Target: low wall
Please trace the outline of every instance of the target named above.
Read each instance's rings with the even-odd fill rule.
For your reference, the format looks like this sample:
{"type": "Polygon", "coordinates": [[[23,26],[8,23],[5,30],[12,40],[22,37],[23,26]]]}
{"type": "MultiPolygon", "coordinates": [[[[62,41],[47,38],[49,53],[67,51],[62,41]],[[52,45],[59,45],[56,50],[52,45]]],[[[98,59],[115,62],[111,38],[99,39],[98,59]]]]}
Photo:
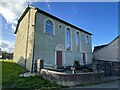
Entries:
{"type": "Polygon", "coordinates": [[[104,73],[105,72],[96,72],[82,73],[72,74],[68,74],[60,72],[50,71],[51,70],[42,69],[41,71],[41,75],[45,78],[51,80],[49,81],[54,81],[59,84],[66,86],[70,86],[83,85],[89,84],[96,83],[100,82],[104,73]]]}
{"type": "Polygon", "coordinates": [[[105,76],[109,76],[113,75],[116,76],[120,76],[120,62],[107,61],[99,60],[94,60],[94,61],[97,65],[97,69],[100,70],[106,71],[105,72],[105,76]]]}

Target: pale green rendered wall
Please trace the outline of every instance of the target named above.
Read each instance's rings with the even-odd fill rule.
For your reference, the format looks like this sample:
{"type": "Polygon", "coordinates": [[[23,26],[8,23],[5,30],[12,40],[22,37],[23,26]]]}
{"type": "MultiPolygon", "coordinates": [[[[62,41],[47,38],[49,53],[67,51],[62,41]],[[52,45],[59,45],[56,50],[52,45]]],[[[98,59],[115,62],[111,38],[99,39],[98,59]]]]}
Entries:
{"type": "Polygon", "coordinates": [[[92,52],[91,37],[92,36],[88,35],[90,39],[90,43],[88,46],[85,42],[85,38],[87,34],[83,32],[79,31],[80,33],[80,45],[81,49],[80,52],[77,52],[76,50],[75,35],[76,29],[62,23],[50,17],[38,12],[36,14],[36,10],[32,9],[30,9],[30,16],[29,33],[28,30],[28,20],[29,12],[27,12],[27,13],[24,17],[20,23],[16,36],[16,40],[14,56],[14,62],[15,62],[23,66],[25,66],[25,58],[26,60],[26,66],[27,70],[31,71],[32,65],[32,60],[34,60],[34,64],[36,60],[40,59],[44,59],[45,63],[50,64],[52,64],[54,67],[56,64],[56,47],[57,45],[61,45],[63,46],[63,50],[62,57],[63,55],[62,61],[62,65],[73,65],[73,63],[75,60],[79,60],[81,65],[82,63],[83,65],[82,54],[83,52],[86,53],[86,59],[87,63],[92,63],[92,52]],[[55,25],[55,35],[49,35],[44,32],[44,23],[47,18],[52,19],[55,25]],[[65,29],[66,27],[70,27],[72,35],[72,51],[66,51],[65,46],[65,29]],[[63,25],[62,26],[62,29],[58,28],[59,24],[63,25]],[[26,48],[26,44],[28,44],[27,47],[27,48],[26,48]],[[27,49],[27,56],[26,53],[26,49],[27,49]],[[27,34],[28,36],[28,41],[27,38],[27,34]],[[33,51],[34,52],[34,56],[33,53],[33,51]],[[34,40],[35,38],[35,42],[34,40]],[[33,50],[34,48],[34,51],[33,50]]]}
{"type": "Polygon", "coordinates": [[[56,65],[56,62],[55,57],[56,59],[55,51],[56,51],[55,49],[58,44],[61,44],[64,48],[63,55],[63,59],[62,64],[65,65],[73,65],[74,60],[79,60],[81,65],[82,63],[83,65],[82,54],[84,51],[86,54],[87,59],[87,63],[91,63],[92,61],[92,52],[91,37],[92,36],[88,35],[90,39],[90,44],[88,45],[86,45],[85,40],[85,38],[87,34],[83,33],[85,32],[80,32],[80,42],[81,46],[80,44],[81,49],[80,52],[76,52],[76,48],[75,44],[76,46],[75,39],[75,33],[77,30],[71,27],[70,28],[71,28],[72,36],[72,51],[66,51],[65,48],[65,29],[67,26],[70,27],[69,26],[64,24],[52,18],[50,18],[50,17],[38,12],[36,15],[35,36],[35,60],[42,59],[46,60],[45,61],[45,63],[49,64],[56,65]],[[52,19],[55,25],[55,35],[49,35],[45,33],[44,32],[44,22],[47,18],[52,19]],[[58,28],[59,24],[63,25],[62,26],[62,29],[58,28]]]}

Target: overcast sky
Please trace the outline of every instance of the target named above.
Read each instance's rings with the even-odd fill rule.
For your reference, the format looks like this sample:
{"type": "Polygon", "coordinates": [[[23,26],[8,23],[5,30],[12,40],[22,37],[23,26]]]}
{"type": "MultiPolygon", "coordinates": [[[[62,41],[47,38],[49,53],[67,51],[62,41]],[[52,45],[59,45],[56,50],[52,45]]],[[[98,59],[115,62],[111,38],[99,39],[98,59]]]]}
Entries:
{"type": "Polygon", "coordinates": [[[25,9],[28,4],[39,8],[53,15],[62,19],[63,20],[68,22],[93,34],[92,39],[92,46],[100,45],[109,43],[110,42],[115,38],[117,37],[118,33],[118,3],[116,2],[101,2],[103,3],[99,2],[84,2],[86,3],[80,2],[76,2],[78,3],[72,2],[63,2],[65,3],[59,2],[55,3],[51,2],[48,1],[50,0],[46,0],[46,2],[32,2],[28,3],[22,1],[24,0],[21,0],[21,2],[4,2],[0,3],[0,20],[1,20],[0,24],[0,28],[2,32],[2,38],[0,38],[0,46],[4,51],[13,52],[14,48],[15,40],[15,36],[14,31],[16,27],[17,21],[20,16],[25,9]]]}

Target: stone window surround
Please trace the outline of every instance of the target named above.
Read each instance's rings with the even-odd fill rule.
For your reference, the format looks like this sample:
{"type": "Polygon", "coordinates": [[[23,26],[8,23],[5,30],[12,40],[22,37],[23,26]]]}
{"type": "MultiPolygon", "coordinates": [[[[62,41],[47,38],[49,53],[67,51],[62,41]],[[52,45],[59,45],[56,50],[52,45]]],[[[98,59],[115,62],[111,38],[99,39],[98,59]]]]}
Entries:
{"type": "MultiPolygon", "coordinates": [[[[54,21],[50,18],[46,18],[44,21],[44,33],[48,34],[46,32],[46,21],[49,20],[53,23],[53,34],[51,35],[55,35],[55,25],[54,21]]],[[[49,35],[50,35],[50,34],[49,33],[49,35]]]]}

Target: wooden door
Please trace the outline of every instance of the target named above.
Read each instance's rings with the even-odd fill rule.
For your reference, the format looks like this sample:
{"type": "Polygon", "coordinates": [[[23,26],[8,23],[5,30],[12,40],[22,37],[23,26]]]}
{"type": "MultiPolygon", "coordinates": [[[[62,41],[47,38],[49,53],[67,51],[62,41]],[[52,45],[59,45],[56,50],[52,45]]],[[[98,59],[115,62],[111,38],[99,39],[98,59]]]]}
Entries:
{"type": "Polygon", "coordinates": [[[83,54],[83,60],[84,66],[86,63],[86,57],[84,52],[83,54]]]}
{"type": "Polygon", "coordinates": [[[56,57],[57,61],[57,64],[58,68],[60,66],[62,66],[62,51],[57,51],[57,57],[56,55],[57,59],[56,57]]]}

